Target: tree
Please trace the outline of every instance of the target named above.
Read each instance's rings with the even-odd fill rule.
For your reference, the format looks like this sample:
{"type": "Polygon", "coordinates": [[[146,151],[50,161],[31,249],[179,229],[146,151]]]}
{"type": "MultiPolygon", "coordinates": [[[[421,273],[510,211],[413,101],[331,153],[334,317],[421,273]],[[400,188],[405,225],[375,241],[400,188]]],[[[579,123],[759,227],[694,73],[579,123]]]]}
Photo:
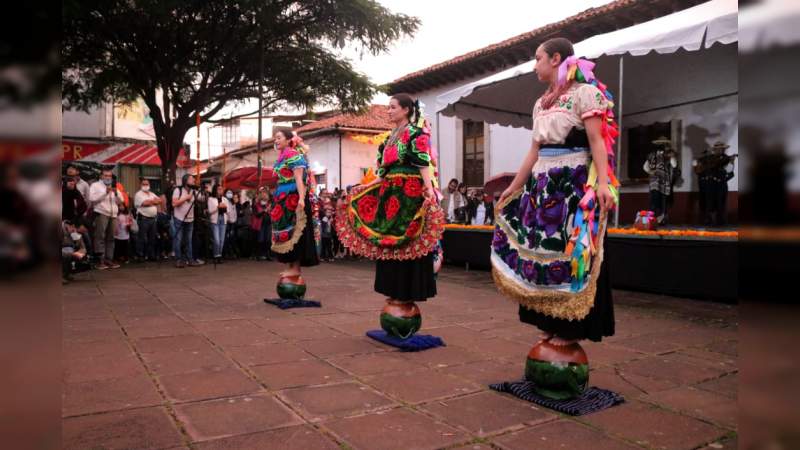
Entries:
{"type": "Polygon", "coordinates": [[[64,108],[87,110],[93,106],[107,101],[126,102],[141,97],[150,110],[162,165],[162,176],[174,184],[176,160],[185,135],[195,124],[198,113],[202,121],[208,121],[226,105],[263,96],[263,111],[285,106],[337,105],[348,112],[363,108],[379,89],[364,75],[356,72],[348,61],[338,58],[334,49],[350,46],[375,54],[387,50],[390,43],[405,35],[412,35],[420,24],[417,18],[391,12],[373,0],[65,0],[63,4],[62,95],[64,108]]]}

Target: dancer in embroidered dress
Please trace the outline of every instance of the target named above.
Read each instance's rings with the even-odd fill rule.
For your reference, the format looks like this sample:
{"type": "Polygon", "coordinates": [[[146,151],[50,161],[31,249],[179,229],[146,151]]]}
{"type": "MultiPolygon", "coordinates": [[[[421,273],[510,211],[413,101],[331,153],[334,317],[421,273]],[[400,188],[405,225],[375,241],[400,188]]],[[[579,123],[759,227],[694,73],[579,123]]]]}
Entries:
{"type": "Polygon", "coordinates": [[[560,352],[571,353],[571,357],[562,360],[581,365],[579,385],[588,381],[588,361],[577,342],[583,339],[597,341],[614,334],[614,316],[607,264],[603,263],[603,245],[607,214],[618,202],[617,182],[613,172],[614,159],[613,144],[618,132],[613,117],[611,96],[604,85],[594,78],[592,62],[574,57],[572,44],[562,37],[545,41],[537,50],[535,67],[539,80],[550,85],[533,109],[533,137],[530,149],[511,185],[503,192],[496,208],[496,225],[491,252],[492,271],[496,286],[504,294],[519,303],[519,316],[521,321],[538,327],[543,332],[542,341],[533,348],[526,367],[526,376],[531,379],[542,373],[540,362],[560,352]]]}
{"type": "Polygon", "coordinates": [[[301,268],[320,264],[314,234],[312,206],[310,197],[308,163],[306,158],[307,148],[299,137],[294,136],[292,132],[279,130],[274,135],[275,145],[280,154],[272,169],[279,179],[270,209],[272,250],[276,253],[279,261],[288,265],[287,270],[281,272],[278,284],[278,292],[281,298],[302,298],[306,289],[305,283],[301,275],[301,268]]]}
{"type": "Polygon", "coordinates": [[[377,178],[369,184],[358,186],[339,209],[336,220],[337,232],[342,243],[354,253],[376,260],[375,291],[388,297],[381,318],[381,326],[388,334],[405,339],[411,337],[421,327],[421,315],[415,302],[425,301],[436,295],[436,283],[434,277],[434,253],[443,230],[444,216],[437,202],[436,181],[436,155],[430,140],[430,129],[420,110],[419,103],[406,94],[398,94],[391,98],[388,111],[395,128],[379,148],[377,158],[377,178]]]}

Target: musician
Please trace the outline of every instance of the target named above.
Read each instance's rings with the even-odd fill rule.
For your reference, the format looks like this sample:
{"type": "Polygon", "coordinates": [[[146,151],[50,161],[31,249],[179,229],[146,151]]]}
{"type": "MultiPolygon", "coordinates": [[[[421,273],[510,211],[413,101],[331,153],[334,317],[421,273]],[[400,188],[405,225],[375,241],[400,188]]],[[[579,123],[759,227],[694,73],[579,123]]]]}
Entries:
{"type": "Polygon", "coordinates": [[[663,136],[651,142],[656,146],[654,150],[650,152],[644,164],[643,170],[649,175],[650,207],[657,218],[659,225],[664,225],[667,220],[667,209],[670,204],[677,173],[678,173],[676,155],[671,146],[671,140],[663,136]]]}
{"type": "Polygon", "coordinates": [[[717,140],[713,145],[710,152],[706,150],[701,157],[693,161],[694,172],[698,175],[701,198],[700,203],[704,221],[707,226],[724,226],[726,222],[726,202],[728,190],[728,181],[734,177],[734,162],[738,154],[728,155],[724,151],[731,146],[717,140]]]}

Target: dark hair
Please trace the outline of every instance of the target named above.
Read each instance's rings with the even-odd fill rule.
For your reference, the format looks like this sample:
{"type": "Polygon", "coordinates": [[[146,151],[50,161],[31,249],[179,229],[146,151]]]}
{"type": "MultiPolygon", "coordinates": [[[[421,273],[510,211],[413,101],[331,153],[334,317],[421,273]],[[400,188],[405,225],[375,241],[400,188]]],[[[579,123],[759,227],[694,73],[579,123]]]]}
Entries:
{"type": "MultiPolygon", "coordinates": [[[[222,185],[217,183],[215,183],[212,188],[211,196],[212,196],[218,199],[218,200],[222,197],[217,193],[219,188],[223,186],[222,185]]],[[[223,197],[224,195],[224,190],[222,195],[223,197]]]]}
{"type": "Polygon", "coordinates": [[[565,38],[559,37],[549,39],[541,44],[544,51],[552,58],[557,52],[560,56],[562,61],[568,57],[574,55],[574,50],[572,42],[565,38]]]}
{"type": "Polygon", "coordinates": [[[458,184],[459,182],[457,178],[453,178],[448,182],[448,186],[454,182],[458,184]]]}
{"type": "Polygon", "coordinates": [[[290,130],[279,129],[274,132],[276,133],[280,132],[287,140],[288,141],[290,141],[289,146],[294,146],[292,145],[291,140],[294,136],[294,131],[290,130]]]}
{"type": "Polygon", "coordinates": [[[408,110],[407,117],[410,122],[415,122],[419,117],[420,113],[418,100],[415,101],[409,94],[403,93],[398,93],[390,98],[396,100],[401,108],[407,108],[408,110]]]}
{"type": "Polygon", "coordinates": [[[467,186],[465,182],[462,182],[458,184],[457,189],[460,190],[463,188],[466,188],[467,186]]]}

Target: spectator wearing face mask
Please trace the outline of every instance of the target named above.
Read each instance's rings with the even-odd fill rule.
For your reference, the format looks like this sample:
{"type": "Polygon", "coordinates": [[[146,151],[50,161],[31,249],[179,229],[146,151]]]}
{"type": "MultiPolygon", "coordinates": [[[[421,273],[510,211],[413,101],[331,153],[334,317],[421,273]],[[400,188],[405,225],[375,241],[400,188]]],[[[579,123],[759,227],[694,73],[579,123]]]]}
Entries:
{"type": "Polygon", "coordinates": [[[158,212],[158,208],[162,203],[162,199],[150,190],[150,184],[149,180],[142,178],[140,182],[140,190],[135,193],[134,200],[134,205],[137,211],[137,221],[139,230],[137,235],[136,246],[136,253],[139,260],[147,259],[151,261],[156,261],[156,246],[157,228],[156,223],[158,212]]]}
{"type": "Polygon", "coordinates": [[[62,285],[74,280],[72,274],[87,270],[90,268],[88,261],[87,252],[81,234],[79,233],[75,224],[71,219],[62,221],[61,233],[62,237],[61,248],[62,274],[62,285]]]}
{"type": "Polygon", "coordinates": [[[110,268],[114,269],[121,267],[113,262],[114,252],[114,236],[119,207],[124,201],[123,197],[113,184],[113,175],[111,169],[104,169],[99,180],[90,186],[89,195],[89,200],[92,204],[95,215],[94,224],[94,249],[98,257],[99,262],[96,268],[102,270],[110,268]]]}
{"type": "Polygon", "coordinates": [[[229,207],[226,216],[226,233],[225,242],[223,250],[223,255],[228,258],[233,258],[237,257],[236,242],[236,227],[238,216],[237,206],[239,202],[239,197],[232,190],[228,189],[225,192],[225,198],[229,203],[229,207]]]}

